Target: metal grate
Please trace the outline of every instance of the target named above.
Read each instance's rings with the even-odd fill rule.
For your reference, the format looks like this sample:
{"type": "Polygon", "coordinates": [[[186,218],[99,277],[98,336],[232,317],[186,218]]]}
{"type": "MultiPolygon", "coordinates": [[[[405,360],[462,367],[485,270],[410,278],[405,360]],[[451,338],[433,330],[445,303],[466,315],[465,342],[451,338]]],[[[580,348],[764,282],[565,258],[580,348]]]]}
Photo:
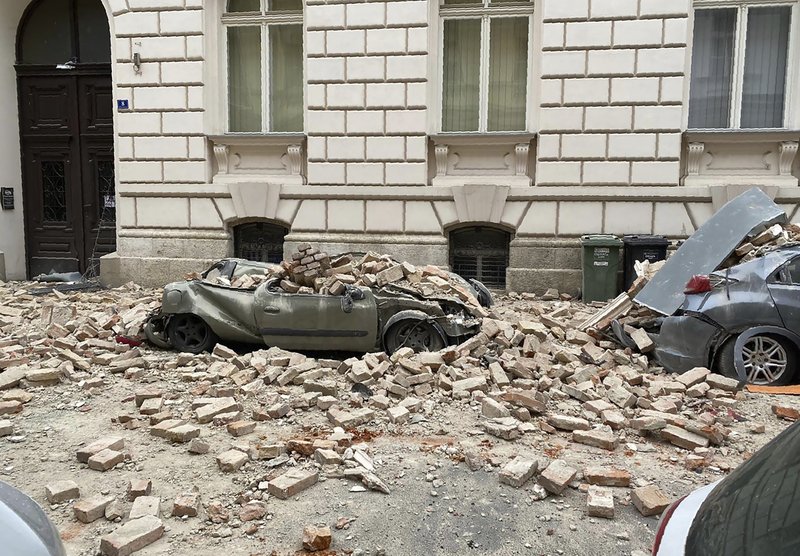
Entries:
{"type": "Polygon", "coordinates": [[[506,287],[506,271],[508,264],[510,234],[504,231],[488,228],[479,227],[454,231],[450,235],[450,264],[453,271],[466,279],[477,279],[488,287],[502,289],[506,287]]]}
{"type": "Polygon", "coordinates": [[[100,224],[112,223],[116,222],[115,186],[114,165],[113,161],[97,161],[97,179],[99,195],[99,214],[100,224]]]}
{"type": "Polygon", "coordinates": [[[43,198],[43,220],[46,222],[66,222],[67,218],[66,197],[66,188],[65,165],[63,161],[42,161],[41,165],[43,198]]]}
{"type": "Polygon", "coordinates": [[[234,248],[236,257],[262,262],[279,263],[283,260],[283,254],[284,238],[287,233],[285,228],[272,224],[260,222],[240,224],[234,228],[234,248]]]}

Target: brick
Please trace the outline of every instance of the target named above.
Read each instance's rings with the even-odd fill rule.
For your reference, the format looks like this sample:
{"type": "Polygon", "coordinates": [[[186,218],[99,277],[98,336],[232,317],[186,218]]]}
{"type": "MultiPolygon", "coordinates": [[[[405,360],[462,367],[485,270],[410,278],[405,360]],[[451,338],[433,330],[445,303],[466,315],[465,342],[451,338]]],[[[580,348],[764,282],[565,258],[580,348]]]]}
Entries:
{"type": "Polygon", "coordinates": [[[573,441],[579,443],[612,451],[617,447],[617,438],[612,432],[600,429],[593,429],[591,430],[577,430],[573,432],[573,441]]]}
{"type": "Polygon", "coordinates": [[[316,462],[322,465],[338,465],[342,463],[342,458],[335,450],[318,448],[320,449],[315,449],[314,456],[316,462]]]}
{"type": "Polygon", "coordinates": [[[130,520],[146,516],[158,517],[160,510],[160,497],[145,495],[147,496],[139,496],[134,499],[129,515],[130,520]]]}
{"type": "Polygon", "coordinates": [[[345,54],[363,54],[365,51],[365,45],[366,35],[364,30],[333,30],[326,33],[326,47],[328,55],[345,54]]]}
{"type": "Polygon", "coordinates": [[[656,134],[634,134],[610,134],[608,137],[608,154],[609,158],[631,159],[648,158],[653,159],[656,155],[656,134]]]}
{"type": "Polygon", "coordinates": [[[46,499],[51,504],[57,504],[76,499],[80,497],[80,491],[78,486],[74,481],[68,480],[62,480],[46,485],[45,490],[46,499]]]}
{"type": "Polygon", "coordinates": [[[149,496],[152,490],[152,481],[148,479],[134,479],[129,482],[126,493],[128,500],[132,501],[141,496],[149,496]]]}
{"type": "Polygon", "coordinates": [[[452,389],[454,392],[461,391],[472,392],[478,390],[486,392],[488,388],[485,377],[481,376],[477,376],[452,382],[452,389]]]}
{"type": "Polygon", "coordinates": [[[587,489],[587,499],[586,503],[587,515],[591,517],[597,517],[613,519],[615,510],[613,494],[611,489],[605,487],[592,485],[587,489]]]}
{"type": "Polygon", "coordinates": [[[427,55],[407,55],[403,56],[386,56],[386,79],[390,81],[395,80],[425,80],[427,76],[427,55]]]}
{"type": "Polygon", "coordinates": [[[208,453],[210,449],[210,445],[208,443],[197,438],[190,440],[188,449],[189,453],[194,454],[204,454],[208,453]]]}
{"type": "Polygon", "coordinates": [[[613,78],[611,81],[611,102],[619,104],[654,103],[659,100],[659,79],[654,77],[636,77],[634,78],[613,78]]]}
{"type": "Polygon", "coordinates": [[[410,416],[410,411],[404,407],[396,406],[388,409],[387,412],[389,419],[392,423],[401,424],[407,422],[410,416]]]}
{"type": "MultiPolygon", "coordinates": [[[[598,106],[596,107],[587,107],[585,117],[585,127],[587,131],[596,131],[605,130],[609,131],[628,130],[632,129],[632,121],[633,107],[629,106],[598,106]]],[[[640,108],[650,108],[648,107],[637,107],[640,108]]]]}
{"type": "Polygon", "coordinates": [[[672,74],[684,74],[686,69],[687,62],[686,57],[686,49],[683,47],[674,47],[670,48],[665,48],[643,49],[639,51],[638,56],[637,70],[639,74],[649,74],[653,75],[672,74]]]}
{"type": "Polygon", "coordinates": [[[552,20],[585,19],[589,16],[589,0],[571,0],[567,2],[561,1],[555,1],[545,2],[543,6],[543,16],[545,21],[552,20]]]}
{"type": "Polygon", "coordinates": [[[368,4],[348,4],[346,7],[346,24],[348,28],[358,28],[381,27],[385,26],[385,5],[382,3],[368,4]]]}
{"type": "Polygon", "coordinates": [[[660,430],[661,437],[667,440],[671,443],[682,448],[689,450],[693,450],[696,448],[706,448],[709,444],[709,439],[697,434],[676,426],[668,425],[660,430]]]}
{"type": "Polygon", "coordinates": [[[634,406],[636,402],[636,396],[626,389],[620,386],[617,386],[608,390],[607,396],[610,401],[619,407],[623,409],[634,406]]]}
{"type": "Polygon", "coordinates": [[[557,459],[552,461],[542,472],[538,480],[541,486],[553,494],[561,494],[567,486],[573,479],[577,473],[577,470],[571,467],[562,460],[557,459]]]}
{"type": "Polygon", "coordinates": [[[298,494],[316,483],[319,477],[316,471],[295,468],[289,470],[268,483],[268,490],[269,494],[280,499],[287,499],[298,494]]]}
{"type": "Polygon", "coordinates": [[[114,496],[107,496],[98,495],[83,499],[77,502],[73,505],[73,512],[77,520],[83,523],[90,523],[104,516],[105,512],[107,506],[114,501],[114,496]]]}
{"type": "Polygon", "coordinates": [[[223,472],[234,472],[239,470],[248,460],[248,455],[238,450],[231,449],[218,455],[215,459],[219,468],[223,472]]]}
{"type": "Polygon", "coordinates": [[[162,537],[164,530],[161,520],[153,516],[145,516],[130,521],[110,534],[101,537],[100,552],[105,556],[127,556],[151,544],[162,537]]]}
{"type": "Polygon", "coordinates": [[[426,25],[428,21],[428,3],[423,0],[414,0],[410,1],[394,1],[386,3],[386,22],[388,26],[397,26],[426,25]]]}
{"type": "Polygon", "coordinates": [[[325,57],[327,58],[309,58],[307,61],[306,72],[308,83],[344,82],[346,73],[346,62],[344,58],[325,57]]]}
{"type": "Polygon", "coordinates": [[[125,460],[125,454],[121,452],[109,449],[105,449],[91,456],[87,462],[90,469],[101,471],[107,471],[125,460]]]}
{"type": "MultiPolygon", "coordinates": [[[[386,59],[382,56],[366,56],[364,57],[353,57],[347,58],[346,65],[346,77],[349,82],[360,81],[383,81],[386,76],[386,59]]],[[[371,6],[374,4],[365,4],[371,6]]]]}
{"type": "Polygon", "coordinates": [[[605,159],[607,142],[605,134],[592,134],[586,133],[584,134],[565,135],[562,137],[561,150],[561,157],[564,159],[580,159],[584,160],[589,159],[605,159]]]}
{"type": "Polygon", "coordinates": [[[604,104],[609,102],[609,81],[605,78],[575,78],[573,79],[566,79],[564,83],[564,97],[563,99],[565,104],[579,104],[583,105],[592,104],[604,104]]]}
{"type": "Polygon", "coordinates": [[[223,413],[227,413],[240,410],[240,407],[234,398],[226,397],[218,399],[212,403],[200,407],[196,409],[196,418],[200,424],[211,422],[215,416],[223,413]]]}
{"type": "Polygon", "coordinates": [[[405,53],[406,49],[406,29],[371,29],[366,31],[366,50],[367,54],[382,54],[405,53]]]}
{"type": "Polygon", "coordinates": [[[173,442],[181,443],[185,443],[197,438],[200,436],[201,428],[188,424],[184,424],[168,429],[165,433],[165,438],[173,442]]]}
{"type": "Polygon", "coordinates": [[[584,471],[584,477],[587,482],[593,485],[622,487],[626,487],[630,485],[631,475],[628,471],[622,469],[609,467],[597,466],[587,467],[584,471]]]}
{"type": "Polygon", "coordinates": [[[662,20],[656,19],[646,19],[644,20],[623,20],[614,22],[614,46],[647,46],[660,45],[662,36],[662,20]]]}
{"type": "Polygon", "coordinates": [[[638,13],[638,0],[592,0],[591,9],[591,19],[608,18],[612,18],[637,17],[638,13]]]}
{"type": "Polygon", "coordinates": [[[171,515],[179,517],[187,516],[190,517],[195,517],[198,515],[200,508],[200,496],[197,492],[181,493],[174,499],[171,515]]]}
{"type": "Polygon", "coordinates": [[[144,401],[139,408],[140,413],[143,415],[153,415],[160,412],[162,408],[163,402],[163,398],[151,398],[144,401]]]}
{"type": "Polygon", "coordinates": [[[779,418],[789,421],[797,421],[800,417],[800,410],[791,407],[776,405],[772,405],[771,408],[772,412],[779,418]]]}
{"type": "Polygon", "coordinates": [[[558,429],[570,431],[581,430],[587,430],[591,428],[590,423],[585,419],[566,415],[555,414],[548,416],[547,420],[550,425],[558,429]]]}
{"type": "Polygon", "coordinates": [[[261,519],[267,514],[267,507],[265,502],[257,501],[251,501],[244,505],[238,513],[239,519],[244,522],[252,521],[261,519]]]}
{"type": "Polygon", "coordinates": [[[632,49],[616,49],[612,50],[596,50],[588,52],[588,75],[592,76],[599,75],[612,75],[616,76],[625,75],[633,75],[635,71],[636,61],[636,51],[632,49]]]}
{"type": "Polygon", "coordinates": [[[180,419],[163,419],[155,425],[151,426],[149,430],[150,434],[157,437],[167,438],[167,431],[187,424],[187,421],[180,419]]]}
{"type": "Polygon", "coordinates": [[[254,421],[239,420],[228,424],[227,429],[228,433],[235,437],[243,436],[251,433],[255,430],[257,423],[254,421]]]}
{"type": "Polygon", "coordinates": [[[673,502],[654,484],[634,489],[631,493],[631,498],[634,505],[641,514],[646,517],[660,514],[673,502]]]}
{"type": "Polygon", "coordinates": [[[21,402],[14,400],[10,401],[0,401],[0,415],[5,415],[19,413],[23,410],[23,405],[21,402]]]}
{"type": "Polygon", "coordinates": [[[542,76],[584,76],[586,69],[586,51],[544,51],[541,56],[542,72],[542,76]]]}
{"type": "Polygon", "coordinates": [[[522,487],[536,472],[538,468],[538,462],[535,460],[527,460],[521,456],[517,456],[507,464],[503,468],[499,473],[499,479],[500,483],[507,484],[513,487],[518,488],[522,487]]]}
{"type": "Polygon", "coordinates": [[[612,22],[607,21],[605,22],[571,22],[566,24],[566,47],[602,47],[611,45],[612,29],[612,22]]]}
{"type": "Polygon", "coordinates": [[[305,7],[304,13],[306,25],[307,29],[333,29],[345,27],[346,18],[345,5],[341,4],[331,5],[314,5],[310,4],[305,7]]]}
{"type": "Polygon", "coordinates": [[[722,375],[711,373],[706,376],[705,381],[713,388],[731,392],[736,392],[739,388],[739,381],[735,378],[730,378],[722,375]]]}
{"type": "Polygon", "coordinates": [[[93,442],[79,449],[76,454],[78,462],[87,463],[92,456],[106,449],[115,450],[120,450],[124,448],[124,439],[121,437],[112,436],[110,437],[104,437],[93,442]]]}

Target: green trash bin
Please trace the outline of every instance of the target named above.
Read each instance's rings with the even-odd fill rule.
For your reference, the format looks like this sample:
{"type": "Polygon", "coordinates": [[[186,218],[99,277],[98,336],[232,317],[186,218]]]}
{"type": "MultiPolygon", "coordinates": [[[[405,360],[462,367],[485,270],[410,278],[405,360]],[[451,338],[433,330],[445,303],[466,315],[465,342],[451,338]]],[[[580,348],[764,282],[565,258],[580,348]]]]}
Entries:
{"type": "Polygon", "coordinates": [[[618,273],[620,259],[620,250],[623,245],[623,241],[614,235],[602,234],[583,235],[581,239],[582,249],[582,295],[584,302],[599,301],[605,301],[617,297],[618,273]]]}

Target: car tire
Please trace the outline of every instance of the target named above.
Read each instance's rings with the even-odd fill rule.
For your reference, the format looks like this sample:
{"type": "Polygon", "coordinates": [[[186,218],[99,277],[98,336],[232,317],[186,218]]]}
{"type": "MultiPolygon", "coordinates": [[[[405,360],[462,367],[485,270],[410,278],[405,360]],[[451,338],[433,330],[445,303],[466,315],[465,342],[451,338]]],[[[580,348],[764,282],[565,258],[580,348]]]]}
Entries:
{"type": "MultiPolygon", "coordinates": [[[[763,371],[755,370],[749,372],[748,384],[779,386],[791,383],[796,373],[798,360],[796,347],[790,342],[778,336],[767,334],[757,334],[748,340],[745,345],[755,347],[761,345],[765,351],[777,350],[781,355],[780,359],[785,359],[785,364],[782,371],[773,379],[768,378],[763,371]]],[[[716,368],[719,373],[731,378],[739,379],[735,366],[735,346],[737,337],[733,336],[726,341],[718,353],[716,368]]]]}
{"type": "Polygon", "coordinates": [[[167,334],[172,347],[178,351],[196,354],[206,351],[211,351],[218,341],[217,337],[208,325],[199,317],[193,314],[179,314],[171,316],[167,329],[167,334]]]}
{"type": "Polygon", "coordinates": [[[384,346],[388,354],[393,353],[402,347],[411,347],[415,352],[430,351],[438,351],[442,349],[446,346],[446,341],[439,331],[430,323],[423,320],[411,319],[404,319],[393,324],[386,332],[384,336],[384,346]]]}

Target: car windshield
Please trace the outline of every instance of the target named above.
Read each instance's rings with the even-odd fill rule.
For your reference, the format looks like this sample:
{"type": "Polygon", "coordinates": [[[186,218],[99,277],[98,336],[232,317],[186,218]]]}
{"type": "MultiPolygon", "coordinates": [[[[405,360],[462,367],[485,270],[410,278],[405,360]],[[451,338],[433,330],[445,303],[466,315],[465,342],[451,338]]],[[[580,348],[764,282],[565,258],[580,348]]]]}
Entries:
{"type": "Polygon", "coordinates": [[[777,556],[793,554],[800,554],[800,421],[788,428],[721,482],[703,503],[694,521],[687,540],[686,553],[697,556],[712,555],[764,555],[777,556]]]}

